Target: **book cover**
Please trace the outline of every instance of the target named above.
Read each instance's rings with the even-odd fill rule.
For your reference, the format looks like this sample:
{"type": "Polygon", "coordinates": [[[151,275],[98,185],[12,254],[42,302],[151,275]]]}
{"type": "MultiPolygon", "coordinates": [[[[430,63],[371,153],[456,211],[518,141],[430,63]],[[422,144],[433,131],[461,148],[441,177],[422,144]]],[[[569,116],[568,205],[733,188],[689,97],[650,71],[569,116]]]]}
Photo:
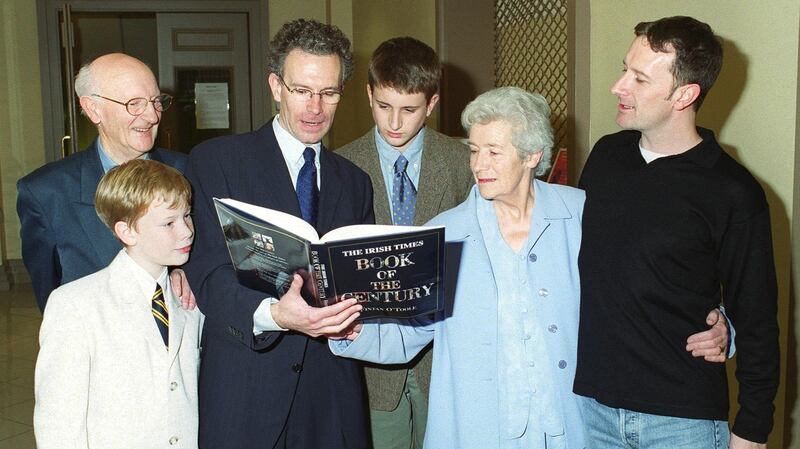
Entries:
{"type": "Polygon", "coordinates": [[[320,238],[312,227],[300,218],[282,212],[229,199],[215,199],[215,205],[234,269],[241,284],[279,299],[288,290],[295,272],[303,278],[302,296],[312,306],[323,307],[347,298],[356,298],[363,307],[361,319],[380,317],[405,318],[432,313],[441,309],[443,303],[444,245],[444,227],[361,225],[348,226],[332,230],[320,238]]]}

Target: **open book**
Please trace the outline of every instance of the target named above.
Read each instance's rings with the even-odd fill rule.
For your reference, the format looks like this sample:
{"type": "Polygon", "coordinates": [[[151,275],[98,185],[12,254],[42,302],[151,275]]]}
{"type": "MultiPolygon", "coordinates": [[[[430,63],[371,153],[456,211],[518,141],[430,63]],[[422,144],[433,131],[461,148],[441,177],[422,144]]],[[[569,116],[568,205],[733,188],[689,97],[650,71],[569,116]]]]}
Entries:
{"type": "Polygon", "coordinates": [[[443,301],[444,247],[444,227],[361,225],[347,226],[332,230],[320,238],[313,227],[300,218],[278,211],[230,199],[213,199],[235,272],[241,284],[279,298],[289,289],[294,273],[300,274],[303,279],[302,295],[311,306],[321,307],[333,304],[343,299],[356,298],[363,306],[361,318],[387,317],[406,318],[434,312],[441,309],[443,301]]]}

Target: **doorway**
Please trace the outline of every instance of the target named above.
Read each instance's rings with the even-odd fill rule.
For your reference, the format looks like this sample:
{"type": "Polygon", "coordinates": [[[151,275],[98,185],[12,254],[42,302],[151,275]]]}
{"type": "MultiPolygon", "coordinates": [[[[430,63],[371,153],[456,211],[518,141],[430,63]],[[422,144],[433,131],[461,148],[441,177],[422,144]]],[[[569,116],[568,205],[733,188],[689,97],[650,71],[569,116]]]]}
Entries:
{"type": "Polygon", "coordinates": [[[158,79],[161,90],[174,96],[173,106],[162,115],[156,146],[187,153],[197,144],[212,137],[249,131],[264,122],[269,115],[269,101],[263,75],[265,69],[261,51],[263,37],[269,34],[260,24],[267,23],[259,1],[227,1],[135,2],[108,0],[73,0],[64,5],[63,0],[46,0],[40,11],[42,57],[42,77],[48,162],[87,147],[97,135],[94,125],[80,115],[72,86],[72,78],[82,65],[103,54],[119,51],[134,56],[149,65],[158,79]]]}

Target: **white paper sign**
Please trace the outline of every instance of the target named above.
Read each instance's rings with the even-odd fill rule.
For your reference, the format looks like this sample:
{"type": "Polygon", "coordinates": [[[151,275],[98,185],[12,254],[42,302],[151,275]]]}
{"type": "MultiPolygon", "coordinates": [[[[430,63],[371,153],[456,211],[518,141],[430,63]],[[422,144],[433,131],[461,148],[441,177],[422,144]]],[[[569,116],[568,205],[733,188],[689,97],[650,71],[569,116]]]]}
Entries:
{"type": "Polygon", "coordinates": [[[229,104],[228,83],[195,83],[195,103],[196,125],[196,129],[226,129],[230,128],[229,112],[229,104]]]}

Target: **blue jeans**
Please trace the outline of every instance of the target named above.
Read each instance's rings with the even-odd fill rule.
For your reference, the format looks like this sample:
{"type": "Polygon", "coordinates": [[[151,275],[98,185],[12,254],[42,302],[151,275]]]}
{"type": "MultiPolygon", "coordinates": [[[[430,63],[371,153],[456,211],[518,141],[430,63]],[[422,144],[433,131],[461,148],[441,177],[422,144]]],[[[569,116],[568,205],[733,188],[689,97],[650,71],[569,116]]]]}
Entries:
{"type": "Polygon", "coordinates": [[[591,398],[581,397],[581,401],[586,430],[587,448],[596,449],[728,449],[730,434],[726,421],[681,418],[648,414],[622,409],[608,407],[591,398]]]}

